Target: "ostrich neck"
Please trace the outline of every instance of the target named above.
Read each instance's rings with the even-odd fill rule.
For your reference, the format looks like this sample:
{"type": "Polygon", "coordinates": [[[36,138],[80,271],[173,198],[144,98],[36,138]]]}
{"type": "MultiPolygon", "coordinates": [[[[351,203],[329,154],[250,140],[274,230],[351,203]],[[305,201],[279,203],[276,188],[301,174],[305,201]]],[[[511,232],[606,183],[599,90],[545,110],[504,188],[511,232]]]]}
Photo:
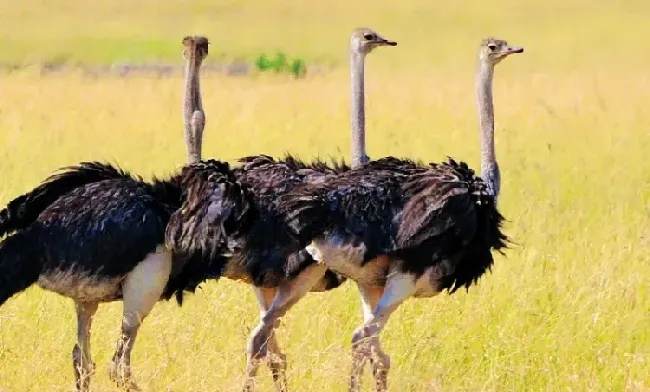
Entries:
{"type": "Polygon", "coordinates": [[[492,84],[493,84],[494,66],[480,60],[478,69],[477,82],[477,95],[479,110],[479,115],[481,142],[481,177],[486,181],[491,192],[494,196],[498,195],[500,188],[500,174],[495,154],[494,137],[494,114],[492,84]]]}
{"type": "Polygon", "coordinates": [[[205,122],[205,113],[203,109],[201,92],[200,87],[200,66],[198,63],[194,69],[194,81],[193,85],[194,91],[194,109],[193,118],[197,118],[197,115],[201,117],[201,125],[197,127],[193,126],[194,140],[194,144],[193,155],[196,161],[200,160],[202,155],[202,139],[205,122]]]}
{"type": "Polygon", "coordinates": [[[351,121],[352,143],[352,168],[357,168],[367,161],[365,142],[365,108],[364,85],[364,54],[353,52],[351,54],[351,121]]]}
{"type": "Polygon", "coordinates": [[[194,92],[193,97],[193,107],[195,111],[197,110],[203,112],[202,100],[200,88],[200,67],[195,65],[193,73],[193,88],[194,92]]]}
{"type": "Polygon", "coordinates": [[[185,69],[185,81],[183,103],[183,120],[185,141],[187,149],[188,159],[189,163],[193,163],[200,160],[200,152],[197,148],[197,143],[196,136],[192,128],[191,121],[195,106],[196,97],[195,80],[197,78],[196,59],[196,52],[194,46],[189,51],[185,69]]]}

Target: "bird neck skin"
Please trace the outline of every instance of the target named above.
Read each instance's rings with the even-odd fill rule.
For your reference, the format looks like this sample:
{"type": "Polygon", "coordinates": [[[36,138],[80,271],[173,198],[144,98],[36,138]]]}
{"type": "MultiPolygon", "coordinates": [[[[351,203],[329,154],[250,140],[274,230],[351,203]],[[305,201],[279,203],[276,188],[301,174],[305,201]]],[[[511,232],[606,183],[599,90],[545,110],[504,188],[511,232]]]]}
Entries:
{"type": "Polygon", "coordinates": [[[195,108],[192,118],[192,129],[194,137],[192,155],[195,162],[200,160],[202,156],[202,139],[205,122],[205,112],[203,111],[201,91],[200,90],[200,65],[196,65],[194,71],[194,82],[193,80],[194,98],[193,103],[195,108]]]}
{"type": "Polygon", "coordinates": [[[197,76],[196,57],[196,50],[193,44],[192,46],[188,51],[185,72],[185,84],[183,102],[183,111],[184,129],[185,141],[187,149],[188,159],[189,163],[194,163],[200,160],[200,150],[197,145],[196,135],[193,131],[191,121],[195,107],[196,91],[196,80],[197,76]]]}
{"type": "Polygon", "coordinates": [[[495,154],[494,135],[494,113],[492,88],[494,71],[494,66],[484,61],[479,61],[477,80],[476,85],[479,110],[479,115],[481,142],[481,177],[487,184],[490,192],[496,199],[500,190],[500,173],[495,154]]]}
{"type": "Polygon", "coordinates": [[[365,108],[364,85],[364,54],[356,52],[351,52],[351,116],[352,150],[352,159],[351,164],[352,168],[357,168],[367,161],[365,142],[365,108]]]}

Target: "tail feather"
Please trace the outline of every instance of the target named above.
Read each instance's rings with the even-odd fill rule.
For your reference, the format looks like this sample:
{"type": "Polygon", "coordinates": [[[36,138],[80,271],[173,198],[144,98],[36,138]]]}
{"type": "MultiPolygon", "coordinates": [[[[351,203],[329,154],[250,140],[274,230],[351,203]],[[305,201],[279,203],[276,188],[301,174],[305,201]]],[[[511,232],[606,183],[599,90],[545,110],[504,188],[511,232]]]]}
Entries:
{"type": "Polygon", "coordinates": [[[5,209],[0,210],[0,236],[19,230],[24,229],[37,219],[41,212],[63,195],[83,185],[109,179],[126,177],[131,178],[129,174],[110,165],[97,162],[83,162],[76,166],[64,167],[61,172],[53,174],[30,192],[18,197],[10,202],[5,209]]]}
{"type": "Polygon", "coordinates": [[[0,244],[0,306],[15,294],[23,291],[37,281],[42,269],[43,262],[38,256],[38,244],[33,241],[29,241],[31,232],[26,231],[17,233],[4,239],[0,244]]]}
{"type": "Polygon", "coordinates": [[[472,240],[457,251],[453,271],[441,280],[441,289],[447,289],[451,295],[463,286],[468,291],[470,286],[477,283],[480,277],[490,270],[494,262],[493,250],[502,254],[509,241],[508,237],[502,232],[501,227],[504,219],[498,211],[493,203],[476,204],[476,231],[472,240]]]}

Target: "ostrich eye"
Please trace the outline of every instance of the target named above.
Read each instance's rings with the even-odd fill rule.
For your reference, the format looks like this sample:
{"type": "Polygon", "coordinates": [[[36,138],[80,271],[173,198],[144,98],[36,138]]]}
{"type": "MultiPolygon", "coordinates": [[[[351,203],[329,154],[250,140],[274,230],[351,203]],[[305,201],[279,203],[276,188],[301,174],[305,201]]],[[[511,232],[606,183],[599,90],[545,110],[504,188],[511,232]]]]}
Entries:
{"type": "Polygon", "coordinates": [[[492,51],[496,50],[496,45],[494,44],[490,44],[489,43],[488,48],[492,51]]]}
{"type": "Polygon", "coordinates": [[[368,33],[364,34],[364,39],[369,40],[374,40],[376,39],[376,35],[371,33],[368,33]]]}

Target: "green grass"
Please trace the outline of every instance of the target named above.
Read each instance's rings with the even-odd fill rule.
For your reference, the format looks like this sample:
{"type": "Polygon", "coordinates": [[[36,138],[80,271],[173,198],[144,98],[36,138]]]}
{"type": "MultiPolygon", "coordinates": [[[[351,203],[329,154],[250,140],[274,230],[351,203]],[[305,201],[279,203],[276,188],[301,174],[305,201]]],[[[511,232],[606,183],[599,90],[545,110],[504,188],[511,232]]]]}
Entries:
{"type": "MultiPolygon", "coordinates": [[[[351,27],[367,24],[400,44],[395,48],[380,48],[369,57],[367,66],[368,148],[373,158],[391,154],[437,161],[450,154],[477,167],[479,154],[473,84],[476,48],[481,36],[495,34],[527,49],[498,66],[496,78],[497,151],[503,175],[501,207],[509,221],[505,230],[517,243],[479,284],[466,293],[408,302],[395,313],[381,338],[392,358],[391,391],[650,391],[650,113],[647,109],[650,86],[650,54],[642,49],[650,7],[644,2],[535,1],[527,4],[513,1],[438,4],[422,0],[361,2],[194,1],[187,7],[178,2],[30,2],[20,4],[0,0],[0,62],[27,63],[55,58],[73,62],[154,61],[180,62],[180,40],[185,33],[206,33],[212,42],[210,59],[254,56],[279,50],[308,61],[339,65],[331,72],[297,80],[287,75],[235,78],[206,74],[203,88],[207,118],[204,155],[231,161],[246,154],[295,152],[304,157],[349,154],[347,42],[351,27]]],[[[43,76],[29,69],[0,77],[0,202],[4,203],[30,189],[56,168],[83,160],[109,160],[144,176],[168,174],[185,161],[181,130],[181,77],[87,77],[77,74],[43,76]]],[[[208,284],[181,308],[172,303],[159,303],[143,325],[133,356],[134,375],[146,391],[232,391],[242,386],[245,342],[259,312],[249,287],[225,280],[208,284]]],[[[0,307],[0,391],[70,391],[74,381],[69,357],[77,334],[72,301],[33,287],[0,307]]],[[[293,391],[344,391],[348,380],[350,335],[362,318],[356,289],[348,284],[332,293],[311,294],[287,314],[278,337],[289,358],[289,380],[293,391]]],[[[93,354],[99,368],[93,382],[94,391],[115,391],[106,374],[119,329],[120,303],[101,306],[93,328],[93,354]]],[[[262,370],[260,391],[273,389],[268,372],[262,370]]]]}

